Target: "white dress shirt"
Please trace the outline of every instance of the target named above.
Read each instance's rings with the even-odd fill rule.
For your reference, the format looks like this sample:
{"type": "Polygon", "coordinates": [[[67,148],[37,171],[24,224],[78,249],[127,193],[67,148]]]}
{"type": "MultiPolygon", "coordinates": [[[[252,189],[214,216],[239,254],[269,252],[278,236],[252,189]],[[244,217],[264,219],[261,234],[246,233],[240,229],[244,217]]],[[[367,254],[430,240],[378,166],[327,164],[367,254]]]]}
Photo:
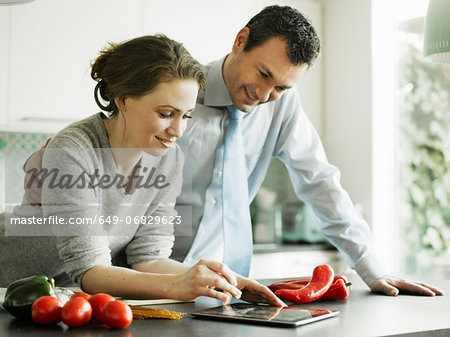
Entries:
{"type": "MultiPolygon", "coordinates": [[[[319,137],[302,108],[297,91],[290,88],[279,100],[260,105],[244,116],[242,123],[247,170],[248,186],[250,201],[254,198],[264,178],[272,157],[276,157],[286,165],[297,196],[311,207],[314,213],[317,226],[326,237],[343,255],[350,266],[356,270],[367,284],[385,273],[374,253],[370,230],[367,224],[357,213],[346,191],[340,186],[340,171],[328,162],[319,137]]],[[[178,142],[185,155],[186,167],[182,192],[176,203],[192,206],[192,236],[176,237],[173,257],[180,260],[185,256],[184,262],[194,264],[201,258],[223,261],[222,188],[223,146],[228,116],[225,107],[232,103],[222,75],[223,58],[206,66],[207,81],[206,88],[200,92],[195,110],[183,136],[178,142]]]]}

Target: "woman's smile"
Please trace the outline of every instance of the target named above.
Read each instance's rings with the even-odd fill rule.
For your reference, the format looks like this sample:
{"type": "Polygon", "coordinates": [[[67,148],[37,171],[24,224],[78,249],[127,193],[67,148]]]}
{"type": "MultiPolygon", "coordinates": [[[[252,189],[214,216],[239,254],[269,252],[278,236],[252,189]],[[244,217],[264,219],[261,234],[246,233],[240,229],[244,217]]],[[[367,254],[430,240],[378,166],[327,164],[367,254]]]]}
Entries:
{"type": "Polygon", "coordinates": [[[176,140],[176,138],[167,139],[157,136],[155,136],[156,140],[157,138],[163,146],[163,147],[168,148],[172,147],[176,140]]]}

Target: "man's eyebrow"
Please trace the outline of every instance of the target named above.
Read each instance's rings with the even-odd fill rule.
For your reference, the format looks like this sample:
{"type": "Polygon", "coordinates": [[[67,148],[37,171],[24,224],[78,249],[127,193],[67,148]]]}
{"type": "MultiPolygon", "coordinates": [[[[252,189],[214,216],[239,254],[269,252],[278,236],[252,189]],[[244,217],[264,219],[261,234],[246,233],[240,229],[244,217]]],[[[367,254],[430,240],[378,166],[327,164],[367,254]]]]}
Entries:
{"type": "Polygon", "coordinates": [[[273,75],[273,74],[267,67],[262,64],[259,65],[259,66],[267,75],[269,77],[272,79],[274,78],[273,75]]]}
{"type": "MultiPolygon", "coordinates": [[[[269,78],[273,80],[274,78],[273,74],[268,68],[261,64],[259,66],[261,70],[262,70],[266,73],[269,78]]],[[[283,90],[286,90],[292,88],[291,86],[285,85],[279,85],[276,87],[278,87],[283,90]]]]}

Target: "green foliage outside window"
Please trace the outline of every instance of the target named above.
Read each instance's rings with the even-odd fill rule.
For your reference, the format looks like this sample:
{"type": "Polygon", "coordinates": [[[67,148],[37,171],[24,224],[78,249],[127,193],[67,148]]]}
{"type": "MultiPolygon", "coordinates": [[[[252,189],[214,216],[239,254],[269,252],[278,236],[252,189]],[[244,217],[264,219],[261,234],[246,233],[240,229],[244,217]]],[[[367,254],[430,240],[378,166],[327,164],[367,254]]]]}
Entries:
{"type": "Polygon", "coordinates": [[[412,264],[420,265],[423,271],[423,264],[432,259],[450,257],[450,65],[429,64],[423,61],[422,48],[419,37],[413,34],[408,35],[401,42],[401,51],[399,75],[399,116],[398,123],[400,130],[400,145],[398,153],[401,167],[401,174],[400,181],[403,204],[401,208],[401,215],[406,243],[407,256],[412,264]]]}

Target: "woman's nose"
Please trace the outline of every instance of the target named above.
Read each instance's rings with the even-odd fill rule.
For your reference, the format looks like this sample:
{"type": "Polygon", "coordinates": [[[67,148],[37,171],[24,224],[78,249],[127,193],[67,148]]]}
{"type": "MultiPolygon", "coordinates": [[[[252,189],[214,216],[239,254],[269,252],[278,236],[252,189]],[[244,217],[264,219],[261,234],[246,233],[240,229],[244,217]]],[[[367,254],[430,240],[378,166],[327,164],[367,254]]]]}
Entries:
{"type": "Polygon", "coordinates": [[[181,119],[174,119],[168,129],[169,134],[174,137],[179,138],[182,136],[184,131],[186,122],[184,119],[180,118],[181,119]]]}

